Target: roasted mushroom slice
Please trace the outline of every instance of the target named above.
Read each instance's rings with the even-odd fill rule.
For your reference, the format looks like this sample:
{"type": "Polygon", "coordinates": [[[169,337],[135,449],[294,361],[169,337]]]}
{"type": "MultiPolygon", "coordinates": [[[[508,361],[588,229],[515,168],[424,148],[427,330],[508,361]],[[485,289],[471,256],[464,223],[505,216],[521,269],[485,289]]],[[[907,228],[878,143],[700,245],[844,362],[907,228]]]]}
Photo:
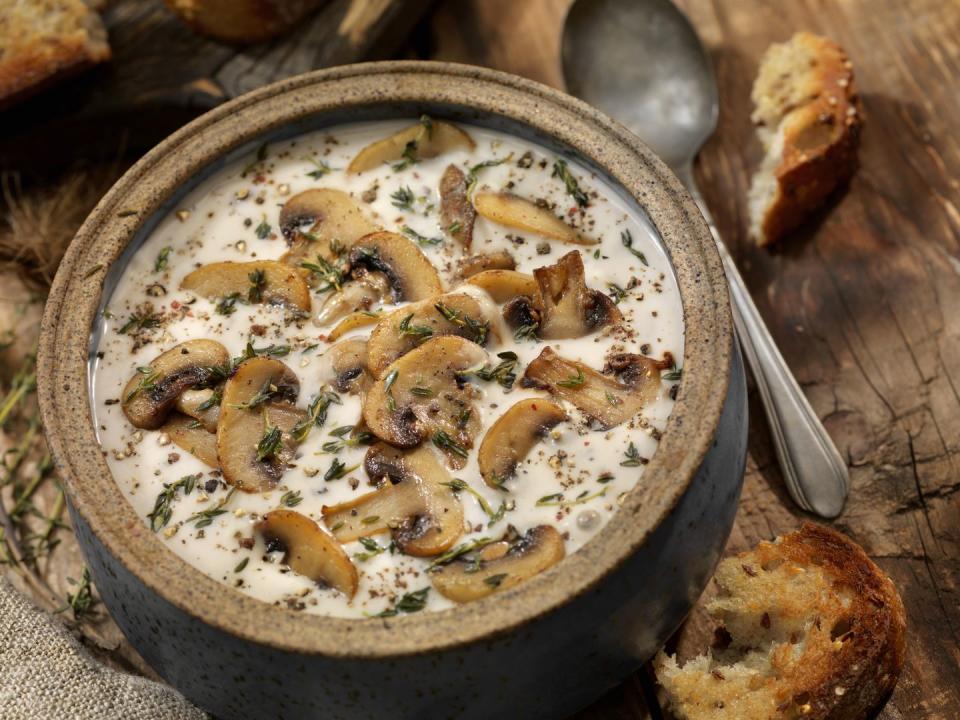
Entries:
{"type": "Polygon", "coordinates": [[[405,306],[385,316],[374,329],[367,345],[366,364],[373,376],[379,379],[390,364],[431,337],[458,335],[481,345],[485,343],[489,329],[489,321],[485,319],[480,303],[475,298],[463,293],[450,293],[405,306]]]}
{"type": "Polygon", "coordinates": [[[479,470],[487,485],[500,490],[504,482],[513,475],[518,464],[524,460],[530,451],[548,431],[567,418],[565,411],[554,403],[543,398],[529,398],[516,403],[497,419],[487,432],[481,444],[478,454],[479,470]]]}
{"type": "Polygon", "coordinates": [[[133,426],[144,429],[156,429],[162,424],[182,393],[190,388],[213,384],[223,376],[223,368],[230,362],[230,356],[222,344],[210,340],[190,340],[177,345],[159,355],[146,366],[140,367],[124,388],[121,399],[123,411],[133,426]]]}
{"type": "Polygon", "coordinates": [[[328,383],[338,392],[353,394],[362,394],[366,392],[372,379],[367,370],[366,362],[368,351],[368,341],[360,338],[351,338],[340,342],[330,347],[323,355],[321,360],[322,368],[319,375],[321,380],[328,383]]]}
{"type": "Polygon", "coordinates": [[[441,202],[441,221],[443,229],[451,236],[462,244],[465,249],[469,250],[472,244],[473,228],[476,216],[476,212],[468,196],[468,185],[466,177],[462,170],[454,165],[449,165],[441,178],[439,189],[441,202]]]}
{"type": "Polygon", "coordinates": [[[672,359],[658,361],[637,354],[620,354],[612,357],[605,368],[606,374],[601,374],[579,362],[564,359],[548,346],[527,367],[522,382],[523,386],[547,390],[554,395],[571,403],[606,429],[619,425],[636,415],[644,405],[655,399],[660,385],[660,370],[671,367],[672,359]]]}
{"type": "Polygon", "coordinates": [[[446,483],[452,483],[452,478],[429,448],[424,447],[405,453],[382,442],[368,448],[364,467],[372,480],[384,482],[378,490],[332,507],[323,506],[324,521],[339,542],[349,542],[363,537],[389,532],[400,551],[418,557],[433,556],[448,550],[464,532],[464,517],[461,501],[446,483]]]}
{"type": "Polygon", "coordinates": [[[478,214],[498,224],[570,243],[585,245],[597,244],[598,240],[588,237],[559,218],[550,210],[524,198],[509,193],[499,192],[476,192],[473,197],[473,204],[478,214]]]}
{"type": "Polygon", "coordinates": [[[505,540],[486,546],[472,558],[461,559],[440,567],[431,575],[432,584],[443,596],[460,603],[477,600],[496,592],[509,589],[533,577],[559,562],[565,555],[563,538],[553,526],[542,525],[530,529],[523,536],[511,543],[505,540]]]}
{"type": "Polygon", "coordinates": [[[479,272],[468,279],[467,283],[483,289],[497,304],[503,304],[514,298],[522,296],[536,299],[539,295],[538,285],[532,275],[508,269],[493,269],[479,272]]]}
{"type": "Polygon", "coordinates": [[[387,163],[405,160],[415,162],[419,160],[432,158],[449,151],[459,149],[472,150],[476,145],[467,133],[451,123],[432,119],[424,116],[419,123],[404,129],[382,140],[373,143],[362,149],[348,166],[348,173],[361,173],[387,163]]]}
{"type": "Polygon", "coordinates": [[[265,514],[255,527],[264,538],[269,551],[284,550],[283,562],[294,572],[306,577],[322,586],[334,588],[351,599],[356,592],[358,584],[358,574],[355,567],[340,545],[311,519],[295,511],[287,509],[275,509],[265,514]]]}
{"type": "Polygon", "coordinates": [[[434,266],[411,241],[399,234],[387,232],[377,232],[359,239],[349,251],[349,272],[352,277],[360,268],[373,272],[381,272],[386,276],[390,284],[393,302],[423,300],[442,292],[442,283],[434,266]]]}
{"type": "Polygon", "coordinates": [[[351,313],[345,317],[328,333],[326,338],[328,342],[334,342],[338,340],[347,333],[360,328],[375,324],[382,318],[382,313],[374,311],[365,310],[351,313]]]}
{"type": "Polygon", "coordinates": [[[181,289],[191,291],[212,300],[221,300],[227,298],[249,302],[281,305],[309,312],[311,306],[309,288],[301,275],[288,265],[277,261],[267,260],[240,263],[232,262],[220,262],[204,265],[188,274],[181,283],[181,289]]]}
{"type": "MultiPolygon", "coordinates": [[[[389,280],[384,273],[367,271],[364,267],[357,267],[351,275],[350,281],[334,291],[319,308],[314,318],[314,325],[323,326],[357,312],[366,312],[385,301],[392,299],[392,288],[389,280]]],[[[331,285],[330,290],[335,290],[331,285]]]]}
{"type": "Polygon", "coordinates": [[[542,314],[538,335],[545,339],[575,338],[585,335],[603,325],[621,322],[623,318],[613,301],[602,292],[588,288],[585,279],[583,261],[578,251],[572,251],[559,259],[556,264],[535,269],[534,276],[538,285],[542,314]]]}
{"type": "Polygon", "coordinates": [[[282,422],[289,423],[298,413],[293,405],[299,392],[299,382],[292,370],[278,360],[262,357],[253,357],[242,362],[224,386],[220,417],[217,430],[217,447],[222,471],[227,482],[246,492],[264,491],[273,487],[282,475],[289,459],[288,446],[284,443],[282,422]]]}
{"type": "Polygon", "coordinates": [[[201,422],[205,430],[211,433],[215,433],[220,411],[220,397],[222,390],[211,388],[202,389],[187,389],[177,399],[175,406],[176,410],[201,422]]]}
{"type": "Polygon", "coordinates": [[[458,261],[456,274],[458,278],[465,280],[485,271],[492,270],[515,270],[516,262],[512,254],[506,250],[493,251],[495,252],[477,254],[466,257],[458,261]]]}
{"type": "Polygon", "coordinates": [[[461,467],[480,427],[480,421],[471,401],[472,387],[461,379],[466,370],[484,365],[488,354],[475,343],[456,336],[445,336],[431,339],[394,362],[374,384],[366,399],[363,410],[364,418],[371,431],[378,437],[399,447],[412,447],[429,438],[445,451],[454,467],[461,467]]]}
{"type": "Polygon", "coordinates": [[[160,427],[160,431],[167,434],[177,446],[196,457],[207,465],[213,468],[219,468],[216,434],[205,429],[200,421],[186,415],[178,413],[171,413],[165,423],[160,427]]]}
{"type": "Polygon", "coordinates": [[[288,199],[281,209],[279,220],[281,232],[288,241],[295,241],[300,233],[307,242],[321,243],[310,255],[321,254],[327,256],[331,242],[336,241],[347,247],[355,240],[378,229],[366,216],[360,205],[346,192],[330,188],[315,188],[297,194],[288,199]],[[303,228],[310,226],[307,232],[302,233],[303,228]]]}

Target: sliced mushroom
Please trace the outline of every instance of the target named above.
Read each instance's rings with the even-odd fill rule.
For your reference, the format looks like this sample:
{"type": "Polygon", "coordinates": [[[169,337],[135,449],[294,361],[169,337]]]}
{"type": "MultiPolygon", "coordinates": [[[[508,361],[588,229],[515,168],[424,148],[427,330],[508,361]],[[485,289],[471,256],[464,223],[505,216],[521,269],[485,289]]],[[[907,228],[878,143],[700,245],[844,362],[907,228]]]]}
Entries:
{"type": "Polygon", "coordinates": [[[355,242],[349,252],[349,269],[351,276],[360,268],[370,271],[383,273],[389,281],[391,289],[391,295],[394,302],[423,300],[442,292],[442,283],[434,266],[410,240],[399,234],[387,232],[377,232],[366,236],[355,242]]]}
{"type": "Polygon", "coordinates": [[[476,344],[455,335],[431,339],[394,362],[374,384],[364,403],[363,413],[370,430],[378,437],[399,447],[412,447],[426,439],[431,439],[446,452],[453,467],[461,467],[480,427],[480,420],[471,400],[473,392],[469,383],[462,382],[462,374],[483,364],[487,358],[486,352],[476,344]]]}
{"type": "Polygon", "coordinates": [[[476,192],[473,198],[474,207],[480,215],[498,224],[550,238],[576,244],[587,245],[597,244],[598,240],[588,237],[559,218],[550,210],[527,199],[509,193],[499,192],[476,192]]]}
{"type": "Polygon", "coordinates": [[[240,263],[232,262],[220,262],[204,265],[188,274],[181,283],[181,289],[191,291],[212,300],[234,296],[252,302],[282,305],[309,312],[311,306],[309,288],[303,277],[295,270],[282,262],[267,260],[240,263]]]}
{"type": "Polygon", "coordinates": [[[513,475],[518,464],[524,460],[532,448],[554,427],[567,418],[565,411],[554,403],[543,398],[529,398],[516,403],[497,419],[487,432],[481,444],[478,454],[479,470],[487,485],[496,489],[502,488],[503,482],[513,475]]]}
{"type": "Polygon", "coordinates": [[[441,567],[432,574],[432,584],[443,596],[460,603],[469,602],[483,598],[493,593],[509,589],[555,565],[565,557],[564,541],[559,532],[551,526],[542,525],[530,529],[522,537],[511,543],[504,540],[484,547],[475,557],[458,560],[441,567]]]}
{"type": "Polygon", "coordinates": [[[299,392],[299,382],[292,370],[278,360],[262,357],[255,357],[243,361],[225,384],[217,433],[218,454],[225,481],[246,492],[268,491],[275,485],[285,470],[289,459],[288,444],[274,445],[274,451],[265,455],[263,443],[271,428],[276,427],[282,432],[281,421],[288,424],[296,415],[296,409],[293,405],[299,392]]]}
{"type": "Polygon", "coordinates": [[[490,321],[485,319],[480,303],[472,297],[463,293],[451,293],[408,305],[392,312],[381,319],[371,334],[367,348],[366,364],[373,376],[379,379],[390,364],[431,337],[458,335],[481,345],[485,343],[490,321]]]}
{"type": "Polygon", "coordinates": [[[451,164],[446,169],[441,179],[439,188],[441,203],[441,221],[444,231],[461,243],[466,250],[470,249],[472,243],[473,229],[476,216],[476,212],[468,196],[468,183],[465,175],[459,167],[451,164]]]}
{"type": "Polygon", "coordinates": [[[364,267],[357,267],[351,275],[350,281],[344,284],[341,289],[333,292],[319,308],[314,318],[314,325],[323,326],[357,312],[364,312],[392,299],[392,290],[390,281],[384,273],[367,271],[364,267]]]}
{"type": "Polygon", "coordinates": [[[350,598],[356,593],[359,573],[341,546],[312,520],[298,512],[287,509],[275,509],[265,514],[256,526],[257,531],[263,536],[269,550],[284,550],[283,562],[294,572],[304,576],[324,587],[332,587],[350,598]]]}
{"type": "Polygon", "coordinates": [[[406,554],[421,557],[437,555],[449,549],[464,532],[463,507],[458,497],[445,483],[452,483],[452,478],[429,448],[423,447],[410,452],[404,452],[385,444],[379,443],[370,447],[365,458],[365,469],[372,480],[384,482],[378,490],[332,507],[324,506],[322,510],[325,523],[340,542],[347,542],[389,531],[397,547],[406,554]]]}
{"type": "Polygon", "coordinates": [[[552,394],[571,403],[606,429],[619,425],[636,415],[644,405],[655,399],[660,385],[660,370],[671,367],[672,359],[658,361],[637,354],[622,354],[612,357],[605,368],[606,374],[601,374],[580,362],[564,359],[548,346],[527,367],[522,382],[524,386],[547,390],[552,394]]]}
{"type": "Polygon", "coordinates": [[[321,380],[328,383],[336,390],[341,393],[362,394],[366,392],[372,379],[367,370],[366,362],[368,351],[368,341],[360,338],[351,338],[340,342],[330,347],[322,356],[322,369],[319,374],[321,380]]]}
{"type": "Polygon", "coordinates": [[[139,368],[124,388],[121,400],[123,411],[133,426],[144,429],[156,429],[162,424],[184,391],[199,386],[210,385],[222,378],[223,368],[230,362],[230,356],[222,344],[210,340],[191,340],[177,345],[158,356],[147,365],[139,368]]]}
{"type": "Polygon", "coordinates": [[[288,199],[281,210],[279,221],[282,234],[294,245],[283,259],[286,263],[298,265],[300,260],[313,258],[318,255],[330,260],[332,242],[336,242],[347,248],[356,240],[363,236],[378,230],[377,226],[367,218],[361,206],[346,192],[330,188],[319,188],[304,191],[288,199]],[[308,225],[309,229],[305,234],[301,231],[308,225]]]}
{"type": "Polygon", "coordinates": [[[342,319],[326,336],[327,341],[334,342],[338,340],[347,333],[360,328],[375,324],[382,318],[382,313],[370,311],[360,311],[351,313],[342,319]]]}
{"type": "Polygon", "coordinates": [[[457,277],[465,280],[485,271],[492,270],[515,270],[516,262],[512,254],[506,250],[501,250],[493,252],[476,254],[466,257],[457,262],[457,277]]]}
{"type": "Polygon", "coordinates": [[[417,124],[404,129],[382,140],[373,143],[362,149],[348,166],[348,173],[360,173],[378,167],[382,164],[396,162],[408,157],[416,160],[433,158],[443,153],[459,149],[472,150],[475,146],[473,139],[464,131],[451,123],[425,118],[417,124]]]}
{"type": "Polygon", "coordinates": [[[545,339],[576,338],[587,334],[603,325],[622,322],[623,316],[610,298],[602,292],[588,288],[585,279],[583,261],[578,251],[572,251],[559,259],[556,264],[535,269],[533,274],[538,285],[543,314],[538,335],[545,339]]]}
{"type": "Polygon", "coordinates": [[[467,280],[468,284],[476,286],[487,292],[496,303],[503,304],[516,297],[525,296],[531,298],[537,298],[539,294],[538,286],[533,276],[525,273],[506,269],[494,269],[480,272],[467,280]]]}
{"type": "Polygon", "coordinates": [[[219,392],[211,388],[193,389],[185,390],[177,399],[175,406],[176,410],[201,422],[206,431],[215,434],[220,412],[220,406],[215,396],[219,392]]]}
{"type": "Polygon", "coordinates": [[[207,465],[213,468],[219,468],[219,463],[217,451],[217,439],[216,434],[205,429],[201,422],[191,417],[178,413],[171,413],[164,424],[160,427],[160,431],[167,434],[177,446],[196,457],[207,465]]]}

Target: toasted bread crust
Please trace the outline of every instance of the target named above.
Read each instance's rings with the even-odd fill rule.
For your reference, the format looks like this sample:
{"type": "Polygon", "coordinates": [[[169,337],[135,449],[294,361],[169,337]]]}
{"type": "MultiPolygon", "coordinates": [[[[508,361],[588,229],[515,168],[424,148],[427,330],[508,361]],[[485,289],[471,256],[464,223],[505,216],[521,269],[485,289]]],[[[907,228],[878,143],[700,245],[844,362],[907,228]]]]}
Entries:
{"type": "Polygon", "coordinates": [[[826,527],[806,522],[800,529],[772,543],[763,542],[754,550],[723,561],[716,574],[721,593],[707,609],[724,623],[721,633],[729,642],[715,649],[710,657],[702,656],[680,669],[673,658],[660,654],[656,671],[676,716],[689,720],[858,720],[878,711],[894,687],[904,661],[906,620],[903,605],[893,583],[852,540],[826,527]]]}
{"type": "Polygon", "coordinates": [[[95,64],[109,60],[111,53],[106,37],[106,31],[97,13],[84,0],[34,0],[13,5],[0,23],[0,44],[5,48],[0,60],[0,110],[63,78],[95,64]]]}
{"type": "Polygon", "coordinates": [[[807,33],[799,33],[785,46],[773,46],[765,56],[751,96],[757,109],[752,117],[763,129],[768,152],[777,150],[772,141],[773,133],[782,133],[782,151],[772,179],[757,174],[754,183],[776,182],[765,205],[755,209],[751,232],[761,245],[770,244],[801,224],[811,212],[820,207],[832,192],[851,178],[857,166],[857,154],[863,122],[862,107],[855,86],[852,65],[841,47],[830,40],[807,33]],[[796,56],[788,76],[784,73],[785,55],[792,51],[796,56]],[[790,92],[779,96],[785,84],[792,84],[790,92]]]}
{"type": "Polygon", "coordinates": [[[300,20],[322,4],[325,0],[165,0],[166,5],[185,22],[198,32],[225,42],[241,44],[266,41],[281,34],[290,29],[300,20]]]}

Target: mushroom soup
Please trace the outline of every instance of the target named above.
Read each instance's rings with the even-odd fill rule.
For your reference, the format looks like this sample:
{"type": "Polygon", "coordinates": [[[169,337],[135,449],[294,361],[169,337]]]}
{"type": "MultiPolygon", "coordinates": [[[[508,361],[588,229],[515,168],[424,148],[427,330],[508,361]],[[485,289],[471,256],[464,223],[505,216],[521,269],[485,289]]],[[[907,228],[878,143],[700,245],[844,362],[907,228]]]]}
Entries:
{"type": "Polygon", "coordinates": [[[308,612],[350,617],[386,616],[445,608],[507,590],[555,564],[596,534],[643,475],[673,405],[682,365],[683,323],[679,294],[665,254],[644,214],[621,191],[573,160],[503,133],[421,117],[419,121],[356,123],[271,144],[205,180],[163,219],[132,257],[108,303],[92,368],[94,418],[113,476],[139,515],[181,557],[210,576],[258,599],[308,612]]]}

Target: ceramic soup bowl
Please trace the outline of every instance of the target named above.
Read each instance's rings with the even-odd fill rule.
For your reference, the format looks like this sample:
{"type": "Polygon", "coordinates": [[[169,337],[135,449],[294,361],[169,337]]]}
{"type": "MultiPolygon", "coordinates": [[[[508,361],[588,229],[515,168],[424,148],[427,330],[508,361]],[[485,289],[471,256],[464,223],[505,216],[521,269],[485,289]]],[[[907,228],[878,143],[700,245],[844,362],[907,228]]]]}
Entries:
{"type": "Polygon", "coordinates": [[[52,288],[43,322],[39,358],[40,402],[49,443],[66,486],[73,523],[102,600],[131,643],[163,678],[218,718],[280,717],[291,718],[555,718],[570,714],[607,690],[652,656],[685,617],[709,580],[732,526],[745,464],[747,412],[744,375],[734,340],[726,286],[718,254],[700,213],[675,177],[634,135],[590,106],[542,85],[486,69],[437,63],[389,62],[357,65],[315,72],[273,84],[218,107],[172,135],[131,168],[100,202],[71,243],[52,288]],[[516,588],[453,609],[386,618],[346,619],[304,614],[255,600],[204,575],[166,548],[121,495],[98,445],[91,413],[90,362],[98,341],[91,331],[127,261],[164,215],[209,174],[269,141],[355,120],[417,117],[421,114],[500,130],[574,156],[639,205],[658,233],[679,287],[685,322],[684,372],[678,395],[660,443],[643,476],[607,525],[580,550],[516,588]]]}

